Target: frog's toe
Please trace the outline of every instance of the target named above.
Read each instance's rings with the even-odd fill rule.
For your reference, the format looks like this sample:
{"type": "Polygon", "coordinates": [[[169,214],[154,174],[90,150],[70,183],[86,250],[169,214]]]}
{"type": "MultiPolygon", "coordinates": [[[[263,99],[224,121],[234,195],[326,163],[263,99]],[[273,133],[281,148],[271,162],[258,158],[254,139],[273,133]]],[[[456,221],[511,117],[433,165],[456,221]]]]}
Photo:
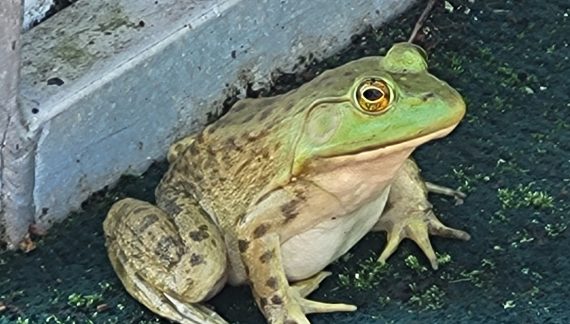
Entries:
{"type": "Polygon", "coordinates": [[[290,287],[294,289],[298,292],[300,296],[305,297],[307,296],[319,287],[320,283],[326,278],[333,273],[326,271],[322,271],[317,274],[307,279],[296,282],[290,287]]]}
{"type": "Polygon", "coordinates": [[[305,298],[303,294],[308,292],[309,288],[313,288],[315,281],[317,284],[330,274],[326,272],[322,272],[302,282],[298,286],[290,286],[288,302],[272,309],[265,308],[265,312],[269,315],[268,319],[270,323],[276,323],[285,324],[289,323],[306,324],[310,323],[305,314],[319,313],[340,312],[348,312],[357,310],[356,306],[342,303],[327,303],[310,300],[305,298]]]}
{"type": "Polygon", "coordinates": [[[354,305],[341,303],[327,303],[315,301],[303,298],[300,302],[300,306],[305,314],[317,313],[340,312],[351,312],[356,310],[358,308],[354,305]]]}
{"type": "MultiPolygon", "coordinates": [[[[299,305],[301,309],[304,314],[318,313],[339,312],[348,312],[357,310],[356,306],[342,303],[327,303],[310,300],[305,298],[302,294],[303,291],[292,286],[291,291],[291,296],[295,304],[299,305]]],[[[322,272],[307,280],[320,281],[330,274],[326,272],[322,272]]]]}
{"type": "Polygon", "coordinates": [[[400,219],[399,222],[384,222],[382,227],[387,233],[387,243],[386,247],[379,257],[379,262],[384,263],[395,251],[401,241],[405,238],[413,240],[421,249],[428,259],[433,269],[438,269],[437,257],[429,239],[429,234],[433,235],[464,240],[469,240],[470,236],[467,232],[446,226],[434,215],[433,211],[430,210],[426,212],[422,212],[422,216],[413,215],[400,219]]]}
{"type": "Polygon", "coordinates": [[[463,201],[467,196],[467,195],[459,190],[457,190],[429,182],[425,182],[425,185],[428,191],[434,193],[449,196],[454,198],[457,206],[463,203],[463,201]]]}

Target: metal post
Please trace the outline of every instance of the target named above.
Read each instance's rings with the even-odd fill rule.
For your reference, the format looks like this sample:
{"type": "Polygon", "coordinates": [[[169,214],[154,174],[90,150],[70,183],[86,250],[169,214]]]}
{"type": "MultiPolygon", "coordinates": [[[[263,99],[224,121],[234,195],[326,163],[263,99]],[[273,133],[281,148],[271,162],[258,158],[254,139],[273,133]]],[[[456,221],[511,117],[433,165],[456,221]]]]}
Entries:
{"type": "Polygon", "coordinates": [[[20,74],[20,62],[22,11],[23,2],[19,0],[3,0],[0,4],[0,243],[5,240],[8,248],[15,248],[27,232],[29,224],[33,223],[34,213],[32,194],[33,190],[33,156],[35,143],[28,133],[19,105],[18,93],[20,74]]]}

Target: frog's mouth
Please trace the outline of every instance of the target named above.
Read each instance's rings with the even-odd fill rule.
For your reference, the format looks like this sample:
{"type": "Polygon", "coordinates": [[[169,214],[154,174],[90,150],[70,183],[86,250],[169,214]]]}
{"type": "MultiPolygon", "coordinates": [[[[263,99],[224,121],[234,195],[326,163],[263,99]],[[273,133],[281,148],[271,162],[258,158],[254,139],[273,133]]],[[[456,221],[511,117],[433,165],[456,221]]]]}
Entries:
{"type": "Polygon", "coordinates": [[[324,156],[320,156],[312,162],[292,174],[297,175],[303,172],[312,173],[316,170],[316,173],[327,173],[337,169],[348,168],[353,168],[359,165],[365,165],[374,166],[369,172],[385,172],[381,166],[396,165],[401,165],[411,154],[417,147],[425,143],[434,139],[443,137],[450,133],[457,125],[456,124],[422,136],[381,146],[366,148],[351,152],[345,152],[340,154],[324,156]]]}
{"type": "Polygon", "coordinates": [[[362,147],[354,151],[344,152],[340,154],[320,156],[323,158],[333,158],[353,156],[358,156],[364,154],[371,154],[377,157],[381,155],[387,155],[397,151],[413,148],[416,148],[423,144],[432,140],[444,137],[451,133],[456,128],[458,124],[453,125],[421,136],[408,139],[402,139],[402,140],[378,146],[362,147]]]}

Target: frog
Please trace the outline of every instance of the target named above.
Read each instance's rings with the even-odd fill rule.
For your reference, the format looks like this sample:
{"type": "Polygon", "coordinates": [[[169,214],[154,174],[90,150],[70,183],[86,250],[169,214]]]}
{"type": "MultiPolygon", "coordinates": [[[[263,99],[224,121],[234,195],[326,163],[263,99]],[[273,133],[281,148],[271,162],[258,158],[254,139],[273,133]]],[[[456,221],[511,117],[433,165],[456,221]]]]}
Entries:
{"type": "Polygon", "coordinates": [[[430,241],[430,235],[466,240],[470,237],[467,232],[444,225],[436,216],[428,199],[428,192],[444,193],[459,197],[460,192],[424,181],[411,154],[419,146],[432,140],[446,136],[455,129],[466,113],[466,105],[458,91],[429,72],[426,52],[420,47],[410,43],[395,43],[385,55],[364,57],[326,71],[294,90],[270,97],[241,99],[221,118],[198,132],[172,144],[167,154],[169,167],[155,190],[156,204],[132,198],[120,199],[112,205],[103,224],[110,263],[128,293],[156,314],[178,323],[227,323],[225,319],[205,303],[227,285],[249,285],[257,306],[268,323],[293,324],[310,323],[306,314],[357,310],[352,304],[315,301],[308,298],[331,273],[325,268],[345,254],[369,232],[386,231],[387,243],[377,261],[384,264],[404,239],[410,239],[419,246],[433,267],[437,270],[437,259],[430,241]]]}

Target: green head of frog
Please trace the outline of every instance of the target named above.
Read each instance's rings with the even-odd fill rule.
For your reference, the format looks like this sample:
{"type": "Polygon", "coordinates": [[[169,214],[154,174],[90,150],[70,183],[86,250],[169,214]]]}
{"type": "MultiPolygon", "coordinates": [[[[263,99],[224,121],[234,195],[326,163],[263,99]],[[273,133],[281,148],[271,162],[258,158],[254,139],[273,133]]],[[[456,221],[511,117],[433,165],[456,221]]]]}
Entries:
{"type": "Polygon", "coordinates": [[[420,47],[409,43],[394,44],[385,57],[368,57],[351,62],[336,69],[327,71],[314,81],[315,85],[310,90],[322,94],[315,100],[298,104],[306,104],[303,130],[296,147],[295,164],[297,168],[305,162],[315,159],[348,155],[380,149],[400,148],[407,145],[415,147],[434,138],[445,136],[459,123],[466,111],[465,104],[460,94],[445,82],[428,73],[426,54],[420,47]]]}

